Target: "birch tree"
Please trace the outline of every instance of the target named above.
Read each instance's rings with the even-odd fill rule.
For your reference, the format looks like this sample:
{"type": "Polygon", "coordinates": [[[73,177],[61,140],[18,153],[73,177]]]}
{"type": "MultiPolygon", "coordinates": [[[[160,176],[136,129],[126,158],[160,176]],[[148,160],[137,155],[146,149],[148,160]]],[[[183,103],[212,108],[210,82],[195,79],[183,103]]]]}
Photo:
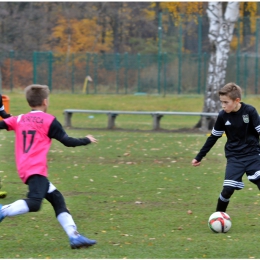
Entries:
{"type": "MultiPolygon", "coordinates": [[[[210,55],[208,70],[206,90],[204,98],[204,103],[203,112],[215,113],[219,112],[221,108],[221,104],[219,100],[218,92],[225,84],[226,73],[227,63],[228,58],[230,49],[230,42],[231,42],[235,25],[239,17],[239,2],[228,2],[224,11],[223,2],[208,2],[207,14],[209,19],[209,27],[210,55]]],[[[207,130],[212,128],[215,122],[216,117],[201,117],[200,122],[196,125],[203,130],[207,130]]]]}

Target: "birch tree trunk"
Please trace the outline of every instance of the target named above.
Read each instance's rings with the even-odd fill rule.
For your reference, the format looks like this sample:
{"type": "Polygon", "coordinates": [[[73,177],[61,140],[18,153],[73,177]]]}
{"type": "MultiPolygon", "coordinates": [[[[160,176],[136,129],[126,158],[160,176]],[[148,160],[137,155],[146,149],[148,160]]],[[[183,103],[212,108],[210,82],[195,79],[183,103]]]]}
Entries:
{"type": "MultiPolygon", "coordinates": [[[[223,13],[223,2],[209,2],[208,5],[207,13],[209,20],[209,29],[210,53],[210,58],[208,68],[207,83],[206,90],[204,98],[204,103],[203,112],[218,113],[221,109],[221,105],[219,100],[218,91],[225,85],[225,81],[227,64],[228,57],[230,49],[230,43],[232,39],[235,25],[239,17],[239,2],[228,2],[226,8],[224,16],[223,13]]],[[[211,129],[216,121],[216,117],[201,117],[200,122],[195,126],[200,128],[203,132],[204,131],[211,129]]]]}

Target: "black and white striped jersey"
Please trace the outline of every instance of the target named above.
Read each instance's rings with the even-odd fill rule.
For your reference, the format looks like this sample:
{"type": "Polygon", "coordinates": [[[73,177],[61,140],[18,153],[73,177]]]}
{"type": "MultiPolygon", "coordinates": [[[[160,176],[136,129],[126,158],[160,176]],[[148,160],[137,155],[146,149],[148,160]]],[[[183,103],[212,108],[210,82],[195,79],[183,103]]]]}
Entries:
{"type": "Polygon", "coordinates": [[[201,161],[203,157],[207,154],[219,138],[225,133],[227,137],[227,141],[225,145],[225,154],[227,158],[231,157],[242,158],[248,156],[254,155],[260,153],[259,137],[260,129],[260,118],[258,113],[256,109],[252,106],[241,102],[241,108],[236,112],[226,113],[224,110],[220,111],[210,136],[208,138],[198,154],[195,158],[197,161],[201,161]]]}

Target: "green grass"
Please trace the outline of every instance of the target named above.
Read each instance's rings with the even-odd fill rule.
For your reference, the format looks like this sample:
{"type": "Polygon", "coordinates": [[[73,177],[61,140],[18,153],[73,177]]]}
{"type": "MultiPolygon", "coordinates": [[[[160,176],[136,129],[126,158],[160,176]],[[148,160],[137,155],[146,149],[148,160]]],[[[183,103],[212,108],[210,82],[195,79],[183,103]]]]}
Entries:
{"type": "MultiPolygon", "coordinates": [[[[68,243],[68,239],[55,217],[53,210],[46,200],[44,202],[41,211],[5,219],[0,225],[0,258],[24,258],[103,259],[119,259],[126,258],[130,259],[217,258],[259,258],[258,241],[260,229],[259,218],[260,191],[245,178],[245,188],[241,191],[237,191],[233,196],[227,212],[232,217],[232,227],[227,234],[216,234],[210,231],[207,225],[208,216],[215,211],[217,199],[222,188],[225,166],[224,148],[225,136],[219,140],[199,167],[192,167],[190,162],[206,140],[205,134],[167,133],[148,131],[116,131],[84,129],[85,116],[72,122],[80,125],[81,129],[66,129],[68,134],[75,137],[81,137],[92,133],[100,142],[83,147],[67,148],[54,140],[48,157],[49,167],[49,178],[64,195],[68,207],[80,231],[89,237],[97,240],[98,244],[89,249],[71,250],[68,243]],[[190,209],[193,214],[187,214],[190,209]]],[[[140,110],[162,110],[201,111],[203,97],[159,97],[52,95],[49,112],[55,114],[63,124],[63,109],[68,108],[140,110]]],[[[18,179],[14,161],[14,132],[0,131],[0,175],[4,184],[2,190],[8,191],[8,196],[0,202],[6,205],[26,196],[27,187],[18,179]]],[[[18,93],[9,93],[12,114],[28,112],[28,108],[23,96],[18,93]]],[[[142,126],[142,121],[137,116],[132,119],[139,129],[151,129],[142,126]]],[[[127,116],[122,124],[124,129],[128,129],[130,125],[127,116]]],[[[97,118],[97,125],[104,123],[102,118],[97,118]]],[[[258,98],[252,99],[250,103],[259,103],[258,98]]],[[[192,120],[179,117],[179,121],[192,120]]],[[[152,120],[148,116],[147,123],[152,120]]]]}

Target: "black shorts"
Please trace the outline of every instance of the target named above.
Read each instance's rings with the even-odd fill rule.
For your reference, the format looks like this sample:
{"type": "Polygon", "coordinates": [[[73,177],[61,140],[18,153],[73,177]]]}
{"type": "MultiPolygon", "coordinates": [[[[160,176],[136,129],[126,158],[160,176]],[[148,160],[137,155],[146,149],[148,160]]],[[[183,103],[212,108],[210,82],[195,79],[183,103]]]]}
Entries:
{"type": "Polygon", "coordinates": [[[48,179],[44,176],[40,175],[36,174],[38,175],[33,175],[29,177],[26,183],[28,186],[29,191],[27,195],[28,198],[44,199],[49,189],[50,183],[48,179]]]}
{"type": "Polygon", "coordinates": [[[227,159],[225,178],[223,186],[230,186],[236,189],[237,190],[244,188],[244,183],[242,182],[242,178],[245,173],[246,173],[248,180],[254,183],[256,183],[256,181],[260,179],[260,155],[254,155],[252,156],[238,159],[234,157],[230,158],[227,159]]]}

